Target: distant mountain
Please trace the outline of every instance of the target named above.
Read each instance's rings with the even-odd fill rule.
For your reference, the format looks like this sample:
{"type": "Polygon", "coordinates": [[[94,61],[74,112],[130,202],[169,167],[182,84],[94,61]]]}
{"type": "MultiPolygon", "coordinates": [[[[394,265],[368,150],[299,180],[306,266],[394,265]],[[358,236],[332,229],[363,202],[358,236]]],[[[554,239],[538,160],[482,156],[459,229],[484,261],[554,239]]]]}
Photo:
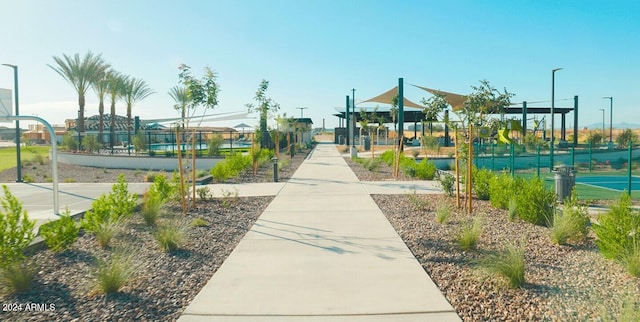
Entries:
{"type": "MultiPolygon", "coordinates": [[[[626,128],[633,129],[640,129],[640,124],[634,123],[629,123],[623,122],[621,123],[614,123],[613,126],[614,129],[628,129],[626,128]]],[[[584,126],[583,127],[590,129],[602,129],[603,127],[602,123],[595,123],[584,126]]],[[[609,129],[610,126],[609,123],[605,123],[605,129],[609,129]]]]}

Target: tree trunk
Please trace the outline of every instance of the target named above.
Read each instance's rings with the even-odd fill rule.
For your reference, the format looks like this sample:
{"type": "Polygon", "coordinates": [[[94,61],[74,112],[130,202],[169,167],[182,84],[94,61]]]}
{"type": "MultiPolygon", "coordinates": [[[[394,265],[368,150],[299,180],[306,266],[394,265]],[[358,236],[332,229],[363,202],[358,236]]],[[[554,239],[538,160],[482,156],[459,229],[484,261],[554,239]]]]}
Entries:
{"type": "Polygon", "coordinates": [[[103,100],[100,100],[99,105],[99,136],[98,143],[99,141],[101,148],[104,142],[103,136],[104,124],[104,104],[103,100]]]}
{"type": "Polygon", "coordinates": [[[115,112],[116,114],[115,106],[115,102],[114,100],[111,104],[110,115],[110,146],[112,149],[115,144],[115,112]]]}
{"type": "MultiPolygon", "coordinates": [[[[131,104],[128,104],[127,109],[127,144],[130,145],[131,143],[131,135],[132,123],[131,125],[132,117],[131,104]]],[[[126,149],[129,151],[130,151],[130,149],[126,149]]]]}

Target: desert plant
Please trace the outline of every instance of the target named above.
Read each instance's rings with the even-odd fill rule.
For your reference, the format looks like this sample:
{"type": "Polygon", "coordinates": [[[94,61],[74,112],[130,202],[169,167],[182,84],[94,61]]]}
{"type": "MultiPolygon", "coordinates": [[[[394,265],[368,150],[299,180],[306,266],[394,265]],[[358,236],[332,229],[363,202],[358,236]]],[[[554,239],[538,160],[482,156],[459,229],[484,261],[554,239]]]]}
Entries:
{"type": "Polygon", "coordinates": [[[208,144],[208,155],[211,156],[219,156],[221,153],[220,147],[224,141],[224,139],[221,134],[216,133],[209,139],[208,144]]]}
{"type": "Polygon", "coordinates": [[[0,267],[6,267],[11,264],[24,258],[24,250],[32,242],[35,237],[34,230],[35,220],[29,220],[26,210],[23,210],[23,205],[10,191],[6,185],[2,185],[4,195],[0,202],[2,209],[0,212],[0,267]]]}
{"type": "Polygon", "coordinates": [[[158,228],[154,234],[156,240],[163,251],[167,252],[171,252],[179,249],[184,241],[186,232],[184,227],[173,225],[167,225],[158,228]]]}
{"type": "Polygon", "coordinates": [[[153,184],[149,188],[149,192],[157,195],[162,202],[165,202],[171,199],[171,198],[174,193],[174,187],[171,183],[167,181],[165,174],[159,174],[154,177],[153,184]]]}
{"type": "Polygon", "coordinates": [[[101,292],[106,294],[117,293],[133,276],[136,268],[130,255],[125,255],[125,251],[117,251],[112,254],[108,260],[98,260],[98,266],[96,274],[96,278],[97,282],[96,289],[101,292]]]}
{"type": "Polygon", "coordinates": [[[234,191],[227,190],[223,190],[222,193],[221,205],[224,209],[229,208],[232,204],[237,202],[238,200],[238,192],[237,188],[234,188],[234,191]]]}
{"type": "Polygon", "coordinates": [[[110,219],[99,223],[95,228],[94,232],[99,245],[103,248],[106,248],[110,246],[111,241],[116,235],[120,230],[121,222],[114,220],[110,219]]]}
{"type": "Polygon", "coordinates": [[[42,165],[44,165],[45,161],[44,155],[39,153],[35,153],[32,158],[32,162],[42,165]]]}
{"type": "Polygon", "coordinates": [[[525,281],[525,270],[524,245],[515,245],[510,243],[506,243],[503,250],[487,255],[482,261],[483,266],[491,272],[503,277],[506,278],[508,286],[511,288],[517,288],[523,285],[525,281]]]}
{"type": "Polygon", "coordinates": [[[440,224],[442,224],[446,223],[451,215],[452,211],[451,206],[445,203],[440,203],[436,208],[436,222],[440,224]]]}
{"type": "Polygon", "coordinates": [[[472,220],[470,220],[464,223],[461,228],[456,239],[459,247],[463,250],[470,250],[476,248],[477,242],[483,231],[482,225],[482,221],[481,217],[477,217],[472,220]]]}
{"type": "Polygon", "coordinates": [[[634,248],[634,241],[640,240],[640,214],[631,208],[631,197],[626,193],[622,193],[619,199],[614,203],[610,205],[610,210],[598,216],[598,222],[593,224],[593,229],[598,238],[596,243],[602,255],[606,258],[620,260],[634,248]]]}
{"type": "Polygon", "coordinates": [[[62,181],[65,183],[73,183],[77,181],[73,178],[68,177],[70,178],[66,178],[62,181]]]}
{"type": "Polygon", "coordinates": [[[640,278],[640,240],[633,240],[628,250],[623,256],[621,260],[630,275],[634,277],[640,278]]]}
{"type": "Polygon", "coordinates": [[[571,196],[565,199],[561,212],[554,214],[553,221],[553,225],[551,228],[551,238],[552,242],[562,245],[570,241],[574,241],[579,242],[585,239],[588,231],[589,220],[587,207],[578,202],[576,193],[574,188],[571,196]]]}
{"type": "Polygon", "coordinates": [[[99,148],[99,144],[95,135],[87,135],[82,141],[83,144],[87,152],[91,153],[97,151],[99,148]]]}
{"type": "Polygon", "coordinates": [[[194,219],[193,219],[190,224],[191,227],[205,227],[209,225],[209,222],[208,222],[204,219],[202,217],[198,217],[194,219]]]}
{"type": "Polygon", "coordinates": [[[22,178],[23,182],[28,183],[32,183],[36,180],[33,178],[34,177],[28,174],[24,174],[22,178]]]}
{"type": "Polygon", "coordinates": [[[80,229],[75,220],[71,217],[68,209],[66,209],[59,219],[47,224],[40,226],[40,235],[44,240],[47,245],[52,251],[57,252],[63,251],[73,244],[78,237],[78,234],[80,229]]]}
{"type": "Polygon", "coordinates": [[[196,190],[198,197],[202,200],[207,200],[213,197],[210,191],[209,187],[205,186],[203,187],[201,187],[196,190]]]}
{"type": "Polygon", "coordinates": [[[95,232],[98,225],[110,219],[110,214],[111,206],[109,202],[108,198],[106,194],[101,194],[97,199],[92,202],[92,209],[88,210],[84,215],[80,223],[82,228],[88,231],[95,232]]]}
{"type": "Polygon", "coordinates": [[[411,205],[417,210],[425,210],[427,209],[429,205],[429,201],[425,198],[422,196],[417,194],[415,190],[413,190],[413,192],[409,194],[406,195],[408,195],[408,199],[411,205]]]}
{"type": "Polygon", "coordinates": [[[149,226],[155,226],[162,213],[163,206],[165,205],[165,201],[157,190],[150,189],[144,194],[143,199],[142,208],[140,213],[145,223],[149,226]]]}
{"type": "Polygon", "coordinates": [[[508,217],[509,221],[514,221],[517,216],[517,204],[515,196],[511,196],[509,199],[508,204],[508,217]]]}
{"type": "Polygon", "coordinates": [[[10,294],[26,292],[31,288],[32,283],[36,270],[28,266],[22,261],[12,263],[7,266],[2,268],[0,272],[0,285],[4,286],[6,292],[10,294]]]}
{"type": "Polygon", "coordinates": [[[66,148],[69,151],[73,151],[78,149],[78,142],[76,137],[73,133],[69,132],[68,133],[64,135],[62,142],[62,146],[66,148]]]}
{"type": "Polygon", "coordinates": [[[452,175],[448,173],[443,173],[438,176],[438,181],[440,184],[443,190],[447,196],[453,196],[455,192],[455,177],[452,175]]]}
{"type": "Polygon", "coordinates": [[[523,182],[518,189],[518,193],[514,194],[517,206],[518,216],[528,222],[538,225],[549,225],[553,219],[553,210],[555,207],[555,193],[545,187],[544,182],[538,178],[533,178],[523,182]]]}
{"type": "Polygon", "coordinates": [[[473,189],[478,199],[485,200],[489,200],[490,196],[490,185],[491,179],[495,176],[492,171],[484,168],[482,169],[478,169],[474,167],[473,172],[473,189]]]}

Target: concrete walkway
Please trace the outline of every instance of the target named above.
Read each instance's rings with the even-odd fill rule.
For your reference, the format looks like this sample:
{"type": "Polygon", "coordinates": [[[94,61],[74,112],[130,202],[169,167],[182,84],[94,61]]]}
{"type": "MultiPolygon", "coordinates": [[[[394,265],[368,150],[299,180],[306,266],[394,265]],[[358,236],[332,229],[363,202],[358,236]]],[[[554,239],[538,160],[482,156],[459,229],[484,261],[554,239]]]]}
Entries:
{"type": "MultiPolygon", "coordinates": [[[[460,321],[454,310],[414,257],[369,195],[372,190],[401,191],[409,192],[411,185],[398,186],[386,181],[387,186],[360,183],[333,144],[319,144],[288,182],[282,185],[275,198],[220,268],[187,308],[179,320],[183,322],[198,321],[460,321]]],[[[420,193],[438,191],[434,186],[427,186],[424,191],[416,189],[420,193]]]]}

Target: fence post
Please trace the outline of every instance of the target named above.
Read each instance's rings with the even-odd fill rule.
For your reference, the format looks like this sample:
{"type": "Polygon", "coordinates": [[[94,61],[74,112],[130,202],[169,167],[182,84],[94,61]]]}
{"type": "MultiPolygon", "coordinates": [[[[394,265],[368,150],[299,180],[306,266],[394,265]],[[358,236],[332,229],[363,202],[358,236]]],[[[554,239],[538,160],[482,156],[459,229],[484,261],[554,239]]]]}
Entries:
{"type": "Polygon", "coordinates": [[[515,172],[514,168],[515,164],[515,150],[514,148],[515,144],[513,141],[510,146],[510,159],[511,163],[510,170],[512,177],[514,176],[515,172]]]}
{"type": "Polygon", "coordinates": [[[632,170],[631,172],[632,167],[631,162],[632,164],[632,144],[633,144],[631,140],[629,140],[628,145],[628,159],[627,166],[628,186],[628,193],[630,197],[632,190],[632,170]]]}
{"type": "Polygon", "coordinates": [[[536,174],[537,172],[537,177],[540,178],[540,166],[541,168],[540,161],[540,146],[538,145],[536,149],[537,151],[537,169],[536,174]]]}
{"type": "Polygon", "coordinates": [[[593,150],[592,152],[593,145],[593,141],[589,141],[589,171],[590,173],[593,169],[593,150]]]}
{"type": "Polygon", "coordinates": [[[575,148],[573,145],[571,148],[571,165],[574,166],[575,166],[575,148]]]}
{"type": "Polygon", "coordinates": [[[495,171],[495,153],[494,146],[495,148],[495,143],[492,142],[491,145],[491,151],[492,167],[492,171],[496,172],[495,171]]]}

